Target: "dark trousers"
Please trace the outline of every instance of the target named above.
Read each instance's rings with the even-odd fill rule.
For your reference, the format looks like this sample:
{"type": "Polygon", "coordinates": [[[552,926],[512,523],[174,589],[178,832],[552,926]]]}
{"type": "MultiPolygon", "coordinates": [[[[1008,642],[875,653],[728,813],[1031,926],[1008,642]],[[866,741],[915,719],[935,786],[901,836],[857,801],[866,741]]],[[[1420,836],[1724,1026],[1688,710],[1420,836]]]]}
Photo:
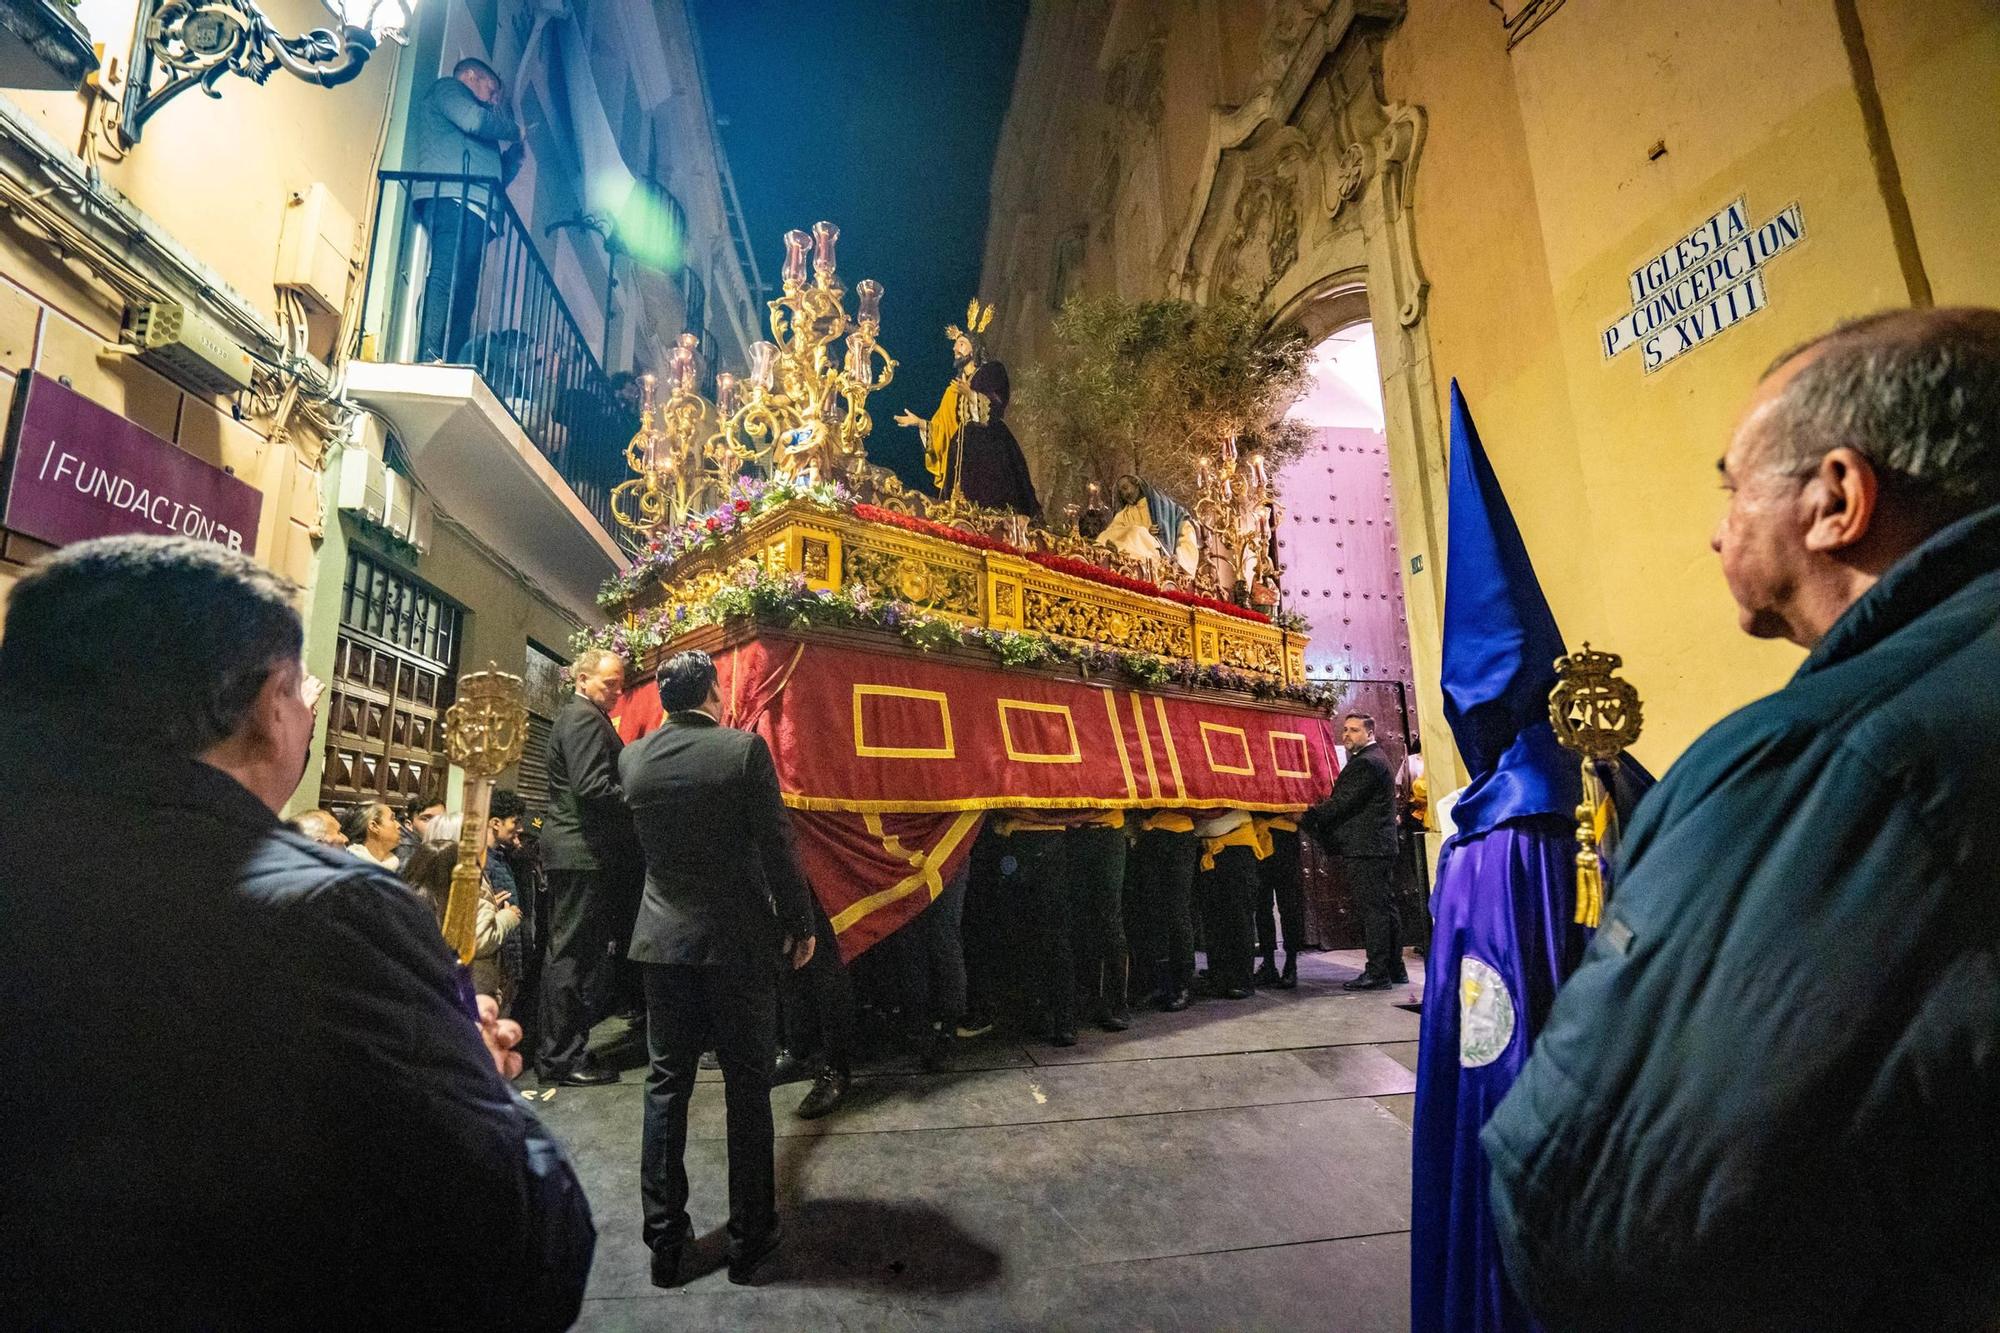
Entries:
{"type": "Polygon", "coordinates": [[[1256,853],[1247,846],[1230,846],[1214,854],[1214,868],[1198,873],[1196,889],[1202,905],[1205,943],[1211,981],[1218,990],[1251,987],[1255,941],[1252,915],[1259,884],[1256,853]]]}
{"type": "Polygon", "coordinates": [[[1057,1032],[1074,1031],[1076,1024],[1075,991],[1076,978],[1067,833],[1063,831],[1021,831],[1008,837],[1008,849],[1017,860],[1016,881],[1028,901],[1034,942],[1030,969],[1033,975],[1032,989],[1039,1002],[1045,1026],[1057,1032]]]}
{"type": "Polygon", "coordinates": [[[614,963],[610,950],[619,933],[618,915],[628,898],[624,885],[629,875],[613,870],[547,870],[546,874],[551,932],[541,983],[541,1030],[537,1064],[543,1074],[554,1075],[569,1071],[583,1059],[592,1025],[602,1016],[614,963]]]}
{"type": "Polygon", "coordinates": [[[1272,830],[1273,855],[1258,864],[1260,881],[1256,919],[1261,956],[1265,963],[1275,965],[1277,927],[1281,926],[1286,955],[1295,956],[1304,946],[1304,903],[1299,834],[1291,831],[1272,830]]]}
{"type": "Polygon", "coordinates": [[[803,1057],[817,1051],[822,1063],[845,1073],[852,1069],[854,1009],[851,981],[828,918],[815,899],[816,943],[814,956],[804,968],[783,970],[781,986],[786,1048],[803,1057]]]}
{"type": "Polygon", "coordinates": [[[1200,843],[1193,833],[1154,829],[1140,832],[1134,851],[1136,873],[1132,882],[1135,898],[1133,947],[1138,956],[1135,974],[1154,989],[1170,995],[1191,985],[1194,974],[1194,935],[1191,911],[1192,890],[1200,853],[1200,843]]]}
{"type": "Polygon", "coordinates": [[[775,1052],[776,968],[748,963],[727,966],[646,965],[644,971],[650,1065],[646,1084],[641,1166],[644,1241],[651,1250],[684,1241],[691,1229],[686,1207],[690,1187],[684,1163],[688,1109],[701,1053],[712,1045],[725,1078],[730,1240],[733,1249],[756,1243],[775,1229],[774,1128],[769,1097],[775,1052]]]}
{"type": "Polygon", "coordinates": [[[983,1021],[995,1017],[1010,1000],[1009,980],[1014,975],[1015,932],[1009,928],[1012,915],[1008,884],[1003,883],[1001,869],[1009,840],[992,832],[990,820],[975,843],[968,860],[968,877],[961,929],[967,981],[966,1013],[983,1021]]]}
{"type": "Polygon", "coordinates": [[[924,1036],[935,1022],[954,1028],[967,1011],[967,975],[961,927],[970,866],[964,866],[917,918],[884,943],[901,943],[901,992],[907,1025],[919,1036],[924,1036]]]}
{"type": "Polygon", "coordinates": [[[1379,977],[1396,978],[1406,975],[1401,953],[1399,916],[1394,891],[1395,858],[1384,856],[1348,856],[1343,858],[1343,868],[1362,922],[1368,973],[1379,977]]]}
{"type": "Polygon", "coordinates": [[[1073,919],[1079,994],[1089,1013],[1104,1008],[1123,1009],[1129,960],[1122,903],[1128,844],[1123,828],[1078,827],[1064,833],[1074,906],[1073,919]]]}
{"type": "Polygon", "coordinates": [[[488,239],[487,221],[456,198],[439,197],[416,200],[413,206],[428,235],[429,258],[420,313],[418,361],[450,361],[468,342],[479,291],[484,249],[488,239]]]}

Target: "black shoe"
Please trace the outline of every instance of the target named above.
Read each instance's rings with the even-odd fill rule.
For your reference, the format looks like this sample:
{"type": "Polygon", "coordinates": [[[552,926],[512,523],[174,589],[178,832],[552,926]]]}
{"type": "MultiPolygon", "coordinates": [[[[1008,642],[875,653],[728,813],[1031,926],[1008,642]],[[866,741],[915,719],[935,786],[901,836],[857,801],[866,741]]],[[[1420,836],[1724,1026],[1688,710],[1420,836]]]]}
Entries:
{"type": "Polygon", "coordinates": [[[1258,969],[1253,978],[1253,985],[1260,987],[1275,987],[1281,984],[1281,977],[1272,960],[1266,959],[1258,969]]]}
{"type": "Polygon", "coordinates": [[[774,1087],[810,1079],[814,1076],[814,1066],[807,1060],[786,1049],[779,1049],[774,1064],[772,1083],[774,1087]]]}
{"type": "Polygon", "coordinates": [[[834,1110],[847,1094],[850,1078],[849,1072],[828,1066],[821,1069],[812,1086],[795,1111],[797,1118],[808,1120],[820,1118],[834,1110]]]}
{"type": "Polygon", "coordinates": [[[1191,994],[1186,988],[1181,988],[1168,995],[1160,1006],[1165,1012],[1180,1012],[1185,1010],[1191,1005],[1191,994]]]}
{"type": "Polygon", "coordinates": [[[602,1086],[620,1082],[619,1072],[586,1061],[569,1070],[550,1076],[544,1076],[540,1081],[565,1086],[581,1087],[602,1086]]]}
{"type": "Polygon", "coordinates": [[[1099,1027],[1108,1032],[1123,1032],[1131,1029],[1132,1023],[1129,1011],[1124,1004],[1108,1004],[1099,1011],[1095,1021],[1099,1027]]]}
{"type": "Polygon", "coordinates": [[[948,1066],[952,1039],[950,1033],[941,1029],[930,1034],[920,1047],[919,1058],[921,1068],[926,1072],[939,1072],[948,1066]]]}
{"type": "Polygon", "coordinates": [[[676,1242],[663,1245],[652,1251],[650,1279],[653,1286],[661,1288],[675,1288],[681,1285],[680,1264],[683,1244],[676,1242]]]}
{"type": "Polygon", "coordinates": [[[1387,979],[1394,985],[1407,985],[1410,980],[1406,969],[1399,968],[1387,979]]]}
{"type": "Polygon", "coordinates": [[[1238,986],[1231,986],[1219,992],[1221,998],[1232,1000],[1241,1000],[1250,998],[1253,992],[1250,987],[1238,986]]]}
{"type": "Polygon", "coordinates": [[[1373,991],[1389,989],[1396,985],[1391,979],[1365,972],[1360,975],[1344,983],[1343,989],[1349,991],[1373,991]]]}
{"type": "Polygon", "coordinates": [[[1296,989],[1298,984],[1296,955],[1288,954],[1286,964],[1276,984],[1277,988],[1287,990],[1296,989]]]}
{"type": "Polygon", "coordinates": [[[992,1018],[982,1015],[969,1015],[956,1025],[955,1032],[956,1039],[967,1040],[976,1039],[993,1031],[995,1024],[992,1018]]]}
{"type": "Polygon", "coordinates": [[[781,1234],[776,1228],[761,1239],[738,1248],[733,1246],[727,1260],[727,1277],[732,1284],[745,1285],[752,1283],[754,1271],[758,1265],[778,1248],[781,1240],[781,1234]]]}
{"type": "Polygon", "coordinates": [[[1060,1026],[1052,1034],[1049,1039],[1051,1045],[1058,1047],[1074,1047],[1078,1040],[1077,1033],[1073,1027],[1065,1028],[1060,1026]]]}

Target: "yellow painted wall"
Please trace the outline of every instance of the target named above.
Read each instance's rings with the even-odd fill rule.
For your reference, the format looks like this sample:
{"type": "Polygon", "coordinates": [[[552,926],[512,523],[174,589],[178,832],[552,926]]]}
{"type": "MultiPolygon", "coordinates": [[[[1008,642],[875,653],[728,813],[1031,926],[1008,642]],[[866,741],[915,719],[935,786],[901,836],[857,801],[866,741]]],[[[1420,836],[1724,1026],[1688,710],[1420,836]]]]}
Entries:
{"type": "MultiPolygon", "coordinates": [[[[1493,67],[1494,42],[1456,31],[1482,17],[1444,0],[1419,0],[1389,46],[1390,96],[1424,103],[1431,116],[1416,223],[1432,286],[1432,345],[1442,374],[1460,377],[1565,633],[1621,652],[1648,705],[1641,758],[1662,765],[1725,711],[1780,685],[1801,657],[1797,648],[1743,638],[1707,540],[1720,509],[1713,469],[1741,403],[1772,357],[1843,318],[1909,301],[1836,9],[1820,0],[1687,0],[1672,6],[1568,5],[1493,67]],[[1795,201],[1803,211],[1807,239],[1765,265],[1769,306],[1648,376],[1635,347],[1607,361],[1599,337],[1630,305],[1628,273],[1740,194],[1755,226],[1795,201]]],[[[1992,116],[1935,124],[1959,80],[2000,98],[2000,41],[1972,3],[1916,21],[1907,7],[1880,6],[1866,31],[1871,53],[1880,34],[1899,159],[1906,148],[1918,238],[1963,299],[1995,300],[1992,116]]]]}
{"type": "MultiPolygon", "coordinates": [[[[190,90],[149,120],[140,143],[121,152],[101,135],[86,136],[86,122],[116,114],[112,104],[78,94],[5,90],[0,95],[29,113],[57,144],[96,164],[105,180],[275,327],[278,296],[274,284],[280,230],[293,195],[323,181],[355,222],[354,259],[361,260],[367,243],[377,143],[395,72],[395,46],[384,46],[357,80],[336,90],[321,89],[278,71],[263,87],[240,78],[224,78],[218,100],[190,90]]],[[[62,263],[36,237],[0,221],[0,398],[11,401],[16,371],[26,368],[67,380],[74,389],[216,466],[226,468],[264,494],[255,558],[310,587],[321,520],[319,457],[325,443],[295,417],[292,440],[272,443],[267,423],[238,420],[228,399],[190,393],[110,345],[117,342],[124,301],[79,265],[62,263]]],[[[118,92],[126,63],[138,6],[125,0],[84,0],[79,13],[102,48],[109,91],[118,92]]],[[[0,544],[0,594],[47,548],[12,533],[0,544]]],[[[286,32],[326,25],[325,9],[307,0],[275,0],[266,10],[286,32]]],[[[310,352],[325,361],[332,352],[336,320],[316,316],[310,352]]]]}
{"type": "Polygon", "coordinates": [[[1911,22],[1911,0],[1859,0],[1858,6],[1901,181],[1908,198],[1922,262],[1938,304],[2000,304],[2000,121],[2000,5],[1991,0],[1922,0],[1922,22],[1911,22]]]}
{"type": "MultiPolygon", "coordinates": [[[[109,148],[96,156],[106,184],[122,193],[269,319],[275,318],[274,267],[280,228],[289,198],[317,181],[325,183],[357,224],[357,246],[366,244],[373,176],[400,48],[386,42],[355,80],[334,90],[323,89],[278,70],[261,86],[231,75],[217,84],[218,99],[196,90],[181,93],[147,122],[140,143],[121,155],[109,148]]],[[[86,100],[78,94],[8,90],[3,95],[34,115],[48,134],[72,153],[83,150],[86,100]]],[[[104,52],[106,72],[114,59],[123,76],[138,8],[131,0],[87,0],[78,11],[104,52]]],[[[328,26],[328,13],[316,0],[272,0],[261,7],[287,34],[328,26]]]]}
{"type": "MultiPolygon", "coordinates": [[[[1773,356],[1843,319],[1913,299],[1895,220],[1905,202],[1917,266],[1940,302],[2000,303],[2000,7],[1991,0],[1574,0],[1509,49],[1498,7],[1469,0],[1408,0],[1382,48],[1381,98],[1422,107],[1428,121],[1413,202],[1418,254],[1430,286],[1422,331],[1444,420],[1452,377],[1460,380],[1565,635],[1622,653],[1647,706],[1640,758],[1661,768],[1726,711],[1781,685],[1802,656],[1797,648],[1744,638],[1708,541],[1722,503],[1713,472],[1740,406],[1773,356]],[[1795,202],[1802,209],[1806,238],[1763,266],[1768,306],[1648,375],[1636,347],[1606,361],[1601,334],[1631,307],[1628,274],[1740,195],[1755,227],[1795,202]]],[[[1120,46],[1055,0],[1035,7],[995,187],[986,281],[1018,370],[1046,343],[1048,314],[1037,274],[1058,234],[1086,213],[1105,117],[1095,63],[1120,46]],[[1005,249],[1016,232],[1033,233],[1032,244],[1005,249]]],[[[1189,196],[1211,154],[1210,111],[1243,102],[1282,60],[1287,34],[1308,31],[1310,14],[1342,12],[1303,0],[1192,0],[1167,6],[1112,5],[1125,30],[1143,11],[1166,44],[1168,76],[1158,137],[1121,143],[1124,158],[1157,152],[1169,212],[1201,206],[1189,196]],[[1192,51],[1210,52],[1206,74],[1189,64],[1192,51]]],[[[1093,229],[1082,285],[1096,293],[1118,288],[1109,257],[1126,244],[1130,199],[1120,199],[1105,236],[1093,229]]],[[[1300,262],[1276,290],[1294,292],[1326,278],[1325,217],[1302,218],[1300,262]]],[[[1417,454],[1397,460],[1399,526],[1419,532],[1422,501],[1400,483],[1420,470],[1417,454]]],[[[1413,633],[1433,634],[1412,595],[1413,633]]],[[[1168,291],[1176,275],[1162,262],[1154,289],[1168,291]]],[[[1403,446],[1442,450],[1441,438],[1403,446]]]]}

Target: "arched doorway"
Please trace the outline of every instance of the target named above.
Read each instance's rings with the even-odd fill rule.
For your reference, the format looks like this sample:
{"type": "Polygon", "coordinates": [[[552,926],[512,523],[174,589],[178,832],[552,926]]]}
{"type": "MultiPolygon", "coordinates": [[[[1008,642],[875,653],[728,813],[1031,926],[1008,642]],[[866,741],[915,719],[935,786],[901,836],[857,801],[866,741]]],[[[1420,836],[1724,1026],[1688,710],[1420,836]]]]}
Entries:
{"type": "MultiPolygon", "coordinates": [[[[1410,756],[1421,751],[1415,670],[1403,572],[1404,558],[1381,369],[1365,291],[1349,288],[1320,303],[1316,320],[1295,325],[1315,342],[1308,390],[1286,413],[1306,434],[1305,450],[1282,469],[1275,480],[1283,516],[1277,535],[1283,578],[1283,609],[1305,618],[1310,639],[1305,661],[1308,677],[1342,686],[1341,711],[1358,711],[1374,719],[1377,738],[1399,775],[1409,773],[1410,756]]],[[[1304,863],[1309,939],[1322,946],[1351,947],[1358,942],[1358,921],[1338,863],[1308,851],[1304,863]]],[[[1410,843],[1402,877],[1403,944],[1422,944],[1427,937],[1427,873],[1423,848],[1410,843]]]]}

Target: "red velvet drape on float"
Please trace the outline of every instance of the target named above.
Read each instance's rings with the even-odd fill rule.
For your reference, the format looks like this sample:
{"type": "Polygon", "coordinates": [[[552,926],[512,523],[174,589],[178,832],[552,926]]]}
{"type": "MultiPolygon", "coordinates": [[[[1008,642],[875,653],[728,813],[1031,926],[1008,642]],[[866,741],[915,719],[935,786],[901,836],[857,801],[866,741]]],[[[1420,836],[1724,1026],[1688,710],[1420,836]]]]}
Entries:
{"type": "MultiPolygon", "coordinates": [[[[1331,724],[1317,713],[1134,690],[885,646],[882,651],[772,634],[715,655],[728,724],[758,731],[770,744],[807,873],[849,960],[914,917],[958,874],[988,810],[1216,809],[1293,813],[1325,795],[1336,773],[1331,724]]],[[[657,690],[650,680],[628,693],[612,715],[628,744],[661,724],[657,690]]]]}

